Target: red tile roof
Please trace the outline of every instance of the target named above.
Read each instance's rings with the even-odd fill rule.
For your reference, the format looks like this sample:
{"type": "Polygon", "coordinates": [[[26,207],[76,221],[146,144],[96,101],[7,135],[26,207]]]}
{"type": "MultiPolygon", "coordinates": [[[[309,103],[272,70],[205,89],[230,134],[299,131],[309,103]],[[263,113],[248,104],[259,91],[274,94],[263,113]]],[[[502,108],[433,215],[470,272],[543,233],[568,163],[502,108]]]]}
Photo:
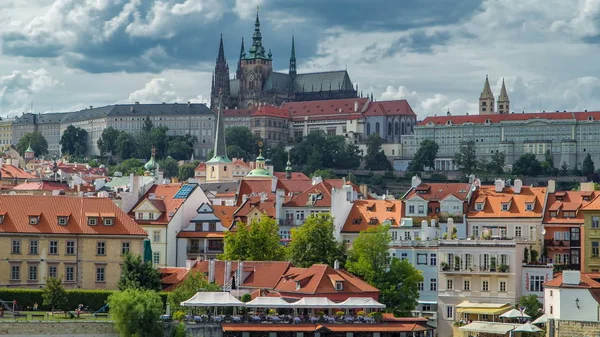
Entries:
{"type": "Polygon", "coordinates": [[[406,100],[402,99],[402,100],[370,102],[366,110],[363,115],[366,116],[384,116],[405,115],[409,115],[416,116],[414,112],[409,104],[406,100]]]}
{"type": "Polygon", "coordinates": [[[285,207],[305,207],[309,205],[312,207],[331,207],[331,185],[326,182],[322,182],[315,185],[308,188],[308,189],[297,195],[292,197],[289,201],[284,204],[285,207]]]}
{"type": "Polygon", "coordinates": [[[261,213],[266,215],[270,217],[275,217],[275,200],[272,198],[268,198],[262,201],[260,196],[251,196],[235,211],[234,216],[237,217],[247,217],[251,211],[256,209],[261,213]]]}
{"type": "Polygon", "coordinates": [[[195,171],[206,171],[206,163],[204,162],[200,162],[196,168],[195,167],[195,171]]]}
{"type": "Polygon", "coordinates": [[[252,113],[252,109],[227,109],[223,110],[223,116],[226,118],[245,117],[250,117],[252,113]]]}
{"type": "Polygon", "coordinates": [[[412,188],[404,198],[409,199],[416,196],[428,201],[441,201],[450,195],[452,195],[461,200],[466,201],[471,187],[471,185],[467,183],[422,183],[415,188],[412,188]]]}
{"type": "Polygon", "coordinates": [[[446,125],[449,120],[454,125],[459,125],[468,123],[477,124],[485,124],[487,119],[492,124],[507,122],[534,120],[573,120],[584,121],[591,117],[595,120],[600,120],[600,112],[596,111],[597,112],[558,112],[536,113],[525,113],[486,115],[468,115],[442,116],[426,117],[423,121],[418,124],[419,126],[436,125],[446,125]]]}
{"type": "Polygon", "coordinates": [[[286,180],[284,181],[295,180],[301,180],[305,181],[306,180],[310,181],[311,179],[303,173],[301,172],[292,172],[291,178],[289,180],[286,176],[286,172],[274,172],[273,174],[280,180],[286,180]]]}
{"type": "Polygon", "coordinates": [[[534,218],[543,216],[543,206],[545,199],[546,187],[533,187],[523,186],[519,194],[514,193],[513,187],[505,187],[502,192],[495,192],[495,186],[482,186],[474,192],[473,198],[477,202],[472,202],[469,208],[468,218],[534,218]],[[535,197],[534,207],[532,211],[526,211],[526,203],[533,199],[531,198],[535,197]],[[477,212],[475,204],[481,201],[485,199],[483,209],[477,212]],[[508,212],[502,210],[502,204],[510,201],[508,212]]]}
{"type": "Polygon", "coordinates": [[[284,103],[282,107],[289,111],[293,120],[302,121],[307,117],[311,120],[345,119],[349,117],[362,117],[362,110],[368,99],[366,98],[349,98],[351,99],[328,100],[304,102],[294,102],[284,103]],[[357,102],[357,109],[355,112],[355,102],[357,102]]]}
{"type": "Polygon", "coordinates": [[[55,196],[9,195],[0,195],[0,211],[6,214],[4,219],[0,225],[0,233],[62,234],[103,235],[129,235],[148,236],[143,229],[108,198],[99,198],[55,196]],[[114,216],[113,225],[105,226],[100,218],[97,225],[89,226],[86,214],[93,214],[99,216],[108,213],[114,216]],[[67,225],[58,225],[58,215],[64,216],[66,214],[70,214],[67,225]],[[29,217],[34,215],[40,217],[38,225],[30,225],[29,217]]]}
{"type": "Polygon", "coordinates": [[[544,287],[550,287],[573,288],[581,288],[596,289],[600,289],[600,282],[595,281],[589,276],[587,274],[581,273],[580,278],[580,282],[578,285],[568,284],[563,283],[563,277],[562,273],[557,275],[553,279],[549,281],[544,283],[544,287]]]}
{"type": "Polygon", "coordinates": [[[0,166],[1,178],[2,180],[17,179],[38,179],[40,178],[27,172],[23,169],[12,165],[4,164],[0,166]]]}
{"type": "Polygon", "coordinates": [[[136,204],[129,213],[132,218],[135,218],[135,209],[147,199],[162,214],[157,219],[151,220],[144,220],[136,219],[137,223],[144,225],[168,225],[172,217],[183,203],[187,199],[174,199],[175,194],[180,190],[183,184],[178,183],[169,184],[153,185],[136,204]],[[150,194],[154,194],[154,199],[150,199],[150,194]]]}
{"type": "Polygon", "coordinates": [[[74,191],[68,185],[67,183],[51,182],[43,182],[25,182],[15,186],[11,189],[16,190],[29,191],[33,190],[54,191],[56,190],[61,191],[74,191]]]}
{"type": "Polygon", "coordinates": [[[213,205],[212,207],[214,212],[215,216],[220,219],[221,223],[224,227],[229,228],[233,225],[234,215],[235,211],[239,208],[236,206],[213,205]]]}
{"type": "Polygon", "coordinates": [[[591,191],[566,191],[568,192],[554,193],[549,194],[547,200],[547,208],[544,214],[543,224],[584,224],[584,213],[579,211],[582,207],[590,203],[598,194],[591,191]],[[564,211],[575,211],[577,215],[573,218],[565,218],[563,212],[564,211]],[[551,211],[557,213],[555,217],[550,216],[551,211]],[[585,196],[588,200],[584,200],[585,196]]]}
{"type": "Polygon", "coordinates": [[[351,296],[366,292],[378,294],[379,290],[363,281],[357,277],[343,270],[336,270],[328,265],[320,264],[315,264],[308,268],[295,268],[287,272],[278,284],[275,290],[283,294],[295,294],[299,295],[304,294],[328,294],[343,293],[351,296]],[[335,290],[335,282],[331,282],[331,276],[336,276],[344,279],[343,290],[335,290]],[[296,282],[300,282],[300,289],[297,289],[296,282]]]}
{"type": "Polygon", "coordinates": [[[290,117],[289,111],[286,109],[269,105],[264,105],[262,106],[258,106],[252,109],[252,117],[266,116],[284,118],[289,119],[290,117]]]}
{"type": "Polygon", "coordinates": [[[391,226],[398,226],[398,220],[401,219],[403,213],[402,209],[403,205],[401,201],[397,200],[355,200],[351,210],[342,229],[342,232],[351,233],[356,233],[367,230],[369,227],[381,225],[385,221],[389,221],[391,226]]]}
{"type": "Polygon", "coordinates": [[[225,232],[206,232],[186,231],[180,231],[177,235],[178,238],[212,238],[216,239],[218,238],[222,238],[225,236],[225,232]]]}

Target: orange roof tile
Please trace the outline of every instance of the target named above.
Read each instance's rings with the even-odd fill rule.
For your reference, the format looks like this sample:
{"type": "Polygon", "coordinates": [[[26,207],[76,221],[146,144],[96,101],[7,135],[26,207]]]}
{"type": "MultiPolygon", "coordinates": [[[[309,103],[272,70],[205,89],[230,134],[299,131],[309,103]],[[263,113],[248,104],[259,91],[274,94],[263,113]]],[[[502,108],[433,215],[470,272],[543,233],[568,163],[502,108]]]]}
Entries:
{"type": "Polygon", "coordinates": [[[23,169],[12,165],[5,164],[0,166],[0,168],[1,176],[2,180],[17,179],[38,179],[40,178],[27,172],[23,169]]]}
{"type": "Polygon", "coordinates": [[[207,232],[185,231],[180,231],[177,235],[178,238],[222,238],[225,236],[225,232],[207,232]]]}
{"type": "Polygon", "coordinates": [[[416,188],[411,189],[404,197],[406,200],[416,196],[428,201],[442,201],[450,195],[452,195],[461,200],[466,201],[471,185],[466,183],[422,183],[416,188]]]}
{"type": "Polygon", "coordinates": [[[370,102],[366,110],[363,115],[366,116],[382,116],[409,115],[416,116],[414,112],[409,104],[406,99],[400,99],[402,100],[384,101],[370,102]]]}
{"type": "Polygon", "coordinates": [[[174,196],[181,188],[184,185],[180,183],[169,184],[153,185],[136,204],[132,209],[129,214],[132,218],[135,218],[135,209],[147,199],[162,214],[157,219],[151,220],[143,220],[139,219],[135,220],[140,224],[157,225],[168,225],[172,217],[183,203],[187,199],[175,199],[174,196]],[[154,199],[150,199],[151,194],[154,194],[154,199]]]}
{"type": "Polygon", "coordinates": [[[221,223],[224,227],[229,228],[232,226],[234,219],[234,214],[238,207],[236,206],[213,205],[212,207],[215,216],[220,219],[221,223]]]}
{"type": "Polygon", "coordinates": [[[230,323],[226,323],[222,324],[222,328],[223,332],[287,332],[291,331],[296,332],[313,332],[317,330],[317,324],[244,324],[230,323]]]}
{"type": "Polygon", "coordinates": [[[356,233],[366,230],[372,226],[380,225],[388,220],[391,226],[398,226],[398,219],[401,219],[403,212],[403,205],[401,201],[397,200],[355,200],[341,232],[356,233]],[[371,221],[373,219],[376,221],[371,221]]]}
{"type": "Polygon", "coordinates": [[[284,206],[289,207],[305,207],[309,205],[313,207],[331,207],[331,186],[326,182],[322,182],[312,186],[298,195],[292,197],[289,201],[284,204],[284,206]]]}
{"type": "Polygon", "coordinates": [[[314,101],[292,102],[284,103],[282,107],[288,110],[292,119],[295,120],[303,120],[307,117],[311,120],[346,119],[349,117],[362,117],[362,110],[368,100],[367,98],[350,98],[348,99],[314,101]],[[357,104],[357,109],[355,112],[355,101],[357,104]]]}
{"type": "Polygon", "coordinates": [[[252,113],[252,109],[225,109],[224,111],[223,109],[223,114],[226,119],[228,118],[243,117],[250,117],[252,113]]]}
{"type": "Polygon", "coordinates": [[[566,284],[563,283],[563,278],[562,273],[557,275],[553,279],[549,281],[544,283],[544,287],[550,287],[573,288],[577,288],[600,289],[600,282],[595,281],[591,277],[586,274],[582,273],[580,276],[580,282],[578,285],[566,284]]]}
{"type": "Polygon", "coordinates": [[[340,291],[336,290],[334,285],[331,281],[329,275],[335,275],[344,279],[344,288],[342,292],[347,294],[368,292],[371,293],[379,293],[379,290],[370,285],[353,275],[343,270],[336,270],[327,265],[321,264],[315,264],[308,268],[297,268],[292,272],[285,275],[277,285],[275,290],[281,293],[310,294],[318,294],[339,293],[340,291]],[[301,281],[301,288],[297,290],[296,281],[301,281]]]}
{"type": "Polygon", "coordinates": [[[474,205],[470,205],[468,216],[470,218],[498,218],[502,217],[513,218],[529,218],[542,217],[543,208],[542,201],[545,200],[546,187],[533,187],[523,186],[520,194],[515,194],[512,187],[505,187],[502,192],[495,192],[495,186],[482,186],[474,192],[473,199],[477,200],[483,196],[487,197],[487,201],[481,211],[477,211],[474,205]],[[526,202],[532,195],[537,197],[532,211],[526,211],[526,202]],[[511,201],[508,211],[502,211],[502,204],[507,202],[510,198],[511,201]]]}
{"type": "Polygon", "coordinates": [[[253,117],[264,116],[276,117],[289,119],[290,117],[289,111],[286,109],[269,105],[265,105],[261,106],[253,107],[251,116],[253,117]]]}
{"type": "Polygon", "coordinates": [[[587,204],[581,208],[581,209],[585,211],[596,210],[600,210],[600,193],[595,196],[593,200],[592,200],[587,204]]]}
{"type": "Polygon", "coordinates": [[[468,115],[440,116],[426,117],[423,121],[418,124],[419,126],[436,125],[446,125],[449,120],[454,125],[458,125],[471,123],[474,124],[485,124],[486,120],[493,124],[508,122],[535,120],[587,120],[587,118],[591,116],[596,120],[600,120],[600,112],[551,112],[545,113],[527,113],[487,115],[468,115]]]}
{"type": "Polygon", "coordinates": [[[253,210],[257,210],[261,213],[271,217],[275,217],[275,203],[274,199],[269,199],[261,200],[261,196],[253,196],[249,198],[235,211],[234,216],[238,217],[247,217],[253,210]]]}
{"type": "Polygon", "coordinates": [[[591,191],[570,191],[564,192],[550,193],[547,198],[547,205],[549,205],[544,215],[543,224],[584,224],[584,213],[577,211],[590,203],[593,197],[599,195],[598,193],[591,191]],[[563,213],[559,210],[566,211],[575,211],[577,215],[573,218],[565,218],[563,213]],[[556,216],[552,217],[550,215],[551,212],[556,212],[556,216]],[[584,200],[584,197],[591,199],[589,200],[584,200]]]}
{"type": "Polygon", "coordinates": [[[295,180],[311,181],[311,179],[303,173],[301,172],[292,172],[290,177],[289,180],[286,176],[287,172],[274,172],[273,174],[280,180],[284,181],[295,180]]]}
{"type": "Polygon", "coordinates": [[[148,236],[143,229],[108,198],[94,198],[59,196],[6,195],[0,195],[0,210],[6,213],[4,220],[0,226],[0,233],[62,234],[101,235],[129,235],[148,236]],[[105,226],[101,224],[93,226],[87,224],[87,214],[98,216],[100,213],[115,213],[115,220],[112,226],[105,226]],[[58,225],[56,219],[59,214],[71,214],[66,225],[58,225]],[[40,216],[39,223],[35,225],[29,225],[28,215],[40,216]]]}

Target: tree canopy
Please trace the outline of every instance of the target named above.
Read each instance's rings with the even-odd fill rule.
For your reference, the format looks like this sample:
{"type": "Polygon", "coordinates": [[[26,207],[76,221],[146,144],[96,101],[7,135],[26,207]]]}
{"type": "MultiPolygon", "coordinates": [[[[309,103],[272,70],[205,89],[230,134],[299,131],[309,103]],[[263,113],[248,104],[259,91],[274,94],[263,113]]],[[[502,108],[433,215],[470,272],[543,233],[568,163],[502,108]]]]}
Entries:
{"type": "Polygon", "coordinates": [[[516,175],[529,176],[537,176],[542,172],[542,168],[540,163],[536,158],[535,154],[531,153],[525,153],[514,162],[512,170],[512,173],[516,175]]]}
{"type": "Polygon", "coordinates": [[[244,223],[236,223],[237,231],[230,231],[226,233],[224,241],[224,253],[219,256],[219,259],[224,260],[268,261],[278,261],[283,260],[285,256],[285,252],[283,247],[280,243],[279,228],[276,220],[264,216],[258,221],[253,221],[249,226],[244,223]]]}
{"type": "Polygon", "coordinates": [[[477,162],[475,145],[474,141],[470,140],[461,144],[458,152],[454,156],[453,160],[455,165],[458,166],[462,173],[469,174],[473,173],[477,168],[477,162]]]}
{"type": "Polygon", "coordinates": [[[190,271],[182,282],[174,289],[168,293],[168,302],[171,306],[172,310],[179,307],[181,302],[188,300],[198,292],[219,292],[223,290],[219,285],[208,282],[203,273],[196,271],[190,271]]]}
{"type": "Polygon", "coordinates": [[[36,156],[42,156],[48,153],[48,144],[46,140],[39,130],[34,132],[24,134],[22,138],[19,141],[17,145],[17,149],[20,155],[23,156],[25,152],[30,145],[36,156]]]}
{"type": "Polygon", "coordinates": [[[164,177],[166,178],[177,177],[179,172],[179,168],[178,164],[176,160],[172,158],[168,158],[158,162],[159,166],[159,167],[163,172],[164,177]]]}
{"type": "Polygon", "coordinates": [[[226,128],[225,133],[226,144],[228,145],[228,153],[230,157],[245,158],[254,158],[258,153],[258,139],[250,130],[250,129],[244,126],[234,126],[226,128]]]}
{"type": "Polygon", "coordinates": [[[418,286],[420,282],[423,282],[423,276],[420,271],[413,266],[407,259],[401,260],[397,258],[392,258],[388,271],[384,273],[381,281],[377,285],[381,292],[380,300],[385,303],[389,312],[393,312],[395,316],[404,317],[408,317],[412,315],[411,311],[417,306],[419,295],[418,286]]]}
{"type": "Polygon", "coordinates": [[[595,173],[595,168],[593,160],[592,161],[591,156],[589,152],[584,159],[582,165],[582,171],[583,175],[588,176],[589,176],[595,173]]]}
{"type": "Polygon", "coordinates": [[[367,152],[365,156],[365,168],[371,170],[392,170],[392,166],[385,154],[381,149],[381,145],[383,144],[383,140],[378,133],[373,133],[366,138],[365,144],[367,148],[367,152]]]}
{"type": "Polygon", "coordinates": [[[189,160],[193,152],[194,146],[196,142],[196,137],[190,136],[189,134],[185,136],[169,136],[167,145],[168,151],[168,155],[177,160],[189,160]]]}
{"type": "Polygon", "coordinates": [[[302,226],[292,229],[291,240],[287,248],[288,258],[295,266],[302,267],[308,267],[314,264],[328,264],[332,267],[337,260],[343,264],[345,250],[345,246],[343,242],[338,242],[334,236],[334,226],[333,219],[330,214],[321,214],[313,214],[307,218],[302,226]]]}
{"type": "Polygon", "coordinates": [[[533,294],[526,296],[522,296],[519,300],[519,306],[525,308],[524,312],[531,317],[532,320],[538,318],[541,314],[542,305],[535,294],[533,294]]]}
{"type": "Polygon", "coordinates": [[[195,176],[195,171],[196,165],[192,164],[185,164],[181,166],[180,166],[178,170],[178,177],[180,181],[185,181],[195,176]]]}
{"type": "MultiPolygon", "coordinates": [[[[117,141],[122,131],[117,130],[112,127],[107,127],[109,128],[104,129],[101,135],[100,139],[98,139],[97,143],[101,156],[108,155],[113,155],[117,154],[117,141]]],[[[128,158],[123,158],[126,159],[128,158]]]]}
{"type": "Polygon", "coordinates": [[[439,150],[439,146],[436,142],[432,140],[427,139],[422,141],[418,150],[414,155],[413,160],[409,164],[408,171],[415,173],[423,171],[426,168],[435,169],[435,159],[439,150]]]}
{"type": "Polygon", "coordinates": [[[320,177],[323,179],[333,179],[337,178],[337,176],[334,170],[330,169],[321,169],[314,171],[311,175],[311,177],[320,177]]]}
{"type": "Polygon", "coordinates": [[[118,291],[109,296],[108,301],[111,317],[115,324],[117,331],[124,337],[162,337],[164,333],[163,329],[159,319],[163,311],[163,304],[160,296],[158,292],[145,289],[127,289],[124,291],[118,291]]]}
{"type": "Polygon", "coordinates": [[[494,152],[496,153],[492,154],[490,163],[488,165],[488,171],[496,174],[500,174],[504,173],[504,170],[506,155],[504,152],[494,152]]]}
{"type": "Polygon", "coordinates": [[[121,271],[121,276],[118,285],[119,289],[122,290],[133,288],[138,288],[159,291],[161,288],[161,280],[159,272],[153,266],[151,262],[143,262],[141,256],[128,253],[124,255],[121,271]]]}
{"type": "Polygon", "coordinates": [[[361,160],[361,156],[360,151],[356,145],[352,144],[346,144],[345,140],[343,136],[326,136],[321,132],[313,131],[297,143],[291,151],[291,160],[294,165],[304,165],[303,171],[308,174],[320,169],[332,168],[333,169],[355,169],[359,167],[361,160]]]}
{"type": "Polygon", "coordinates": [[[65,290],[62,284],[62,278],[57,278],[49,277],[46,281],[46,285],[44,286],[42,296],[43,302],[42,304],[46,306],[51,306],[52,312],[56,309],[65,309],[64,307],[67,302],[67,295],[65,290]]]}
{"type": "Polygon", "coordinates": [[[69,125],[62,135],[60,141],[61,149],[61,153],[70,155],[76,157],[84,157],[87,153],[87,148],[88,132],[81,128],[69,125]]]}
{"type": "Polygon", "coordinates": [[[126,160],[131,158],[135,156],[136,152],[136,147],[137,147],[135,139],[131,134],[124,132],[120,132],[117,138],[116,143],[116,150],[115,154],[122,160],[126,160]]]}
{"type": "Polygon", "coordinates": [[[130,158],[122,161],[119,165],[109,167],[109,175],[114,175],[115,172],[120,172],[124,175],[128,175],[132,173],[136,175],[143,175],[144,171],[143,165],[145,164],[138,159],[134,158],[130,158]]]}
{"type": "Polygon", "coordinates": [[[541,163],[541,167],[544,174],[551,175],[556,175],[558,172],[554,165],[554,159],[549,149],[545,152],[544,161],[541,163]]]}
{"type": "Polygon", "coordinates": [[[366,281],[371,284],[377,284],[382,278],[388,263],[388,251],[391,240],[391,236],[389,233],[389,226],[385,225],[375,227],[371,227],[367,230],[360,233],[356,238],[353,243],[346,262],[346,269],[350,272],[360,276],[366,281]]]}

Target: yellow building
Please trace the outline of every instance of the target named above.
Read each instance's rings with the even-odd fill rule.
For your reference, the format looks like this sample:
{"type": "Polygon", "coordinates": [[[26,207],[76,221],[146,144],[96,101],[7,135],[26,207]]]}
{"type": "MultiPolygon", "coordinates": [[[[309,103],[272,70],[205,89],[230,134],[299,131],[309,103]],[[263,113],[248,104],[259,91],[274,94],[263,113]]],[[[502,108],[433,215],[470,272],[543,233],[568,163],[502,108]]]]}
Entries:
{"type": "Polygon", "coordinates": [[[14,121],[14,119],[7,118],[4,118],[0,119],[0,151],[3,152],[10,148],[12,139],[12,125],[14,121]]]}
{"type": "Polygon", "coordinates": [[[0,287],[26,287],[39,288],[44,285],[48,277],[62,277],[66,288],[99,289],[115,289],[121,274],[120,264],[126,252],[142,255],[143,249],[143,242],[148,234],[109,199],[56,196],[2,195],[0,199],[0,261],[0,287]]]}
{"type": "Polygon", "coordinates": [[[596,197],[593,201],[581,208],[584,213],[583,237],[581,242],[582,246],[581,256],[583,257],[581,265],[581,271],[589,273],[594,272],[600,272],[600,258],[599,254],[600,248],[600,197],[596,197]]]}

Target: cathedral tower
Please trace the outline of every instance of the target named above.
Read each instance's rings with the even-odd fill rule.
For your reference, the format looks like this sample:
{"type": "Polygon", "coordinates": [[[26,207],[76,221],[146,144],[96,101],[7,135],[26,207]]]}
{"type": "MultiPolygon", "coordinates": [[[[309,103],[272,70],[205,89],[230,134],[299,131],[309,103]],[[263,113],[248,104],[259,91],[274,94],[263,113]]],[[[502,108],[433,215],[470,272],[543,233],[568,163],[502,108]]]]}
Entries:
{"type": "Polygon", "coordinates": [[[488,78],[487,74],[483,90],[480,96],[479,101],[479,115],[489,115],[494,114],[495,102],[494,96],[491,90],[488,78]]]}
{"type": "Polygon", "coordinates": [[[222,104],[222,106],[227,107],[229,106],[230,89],[229,74],[229,68],[224,55],[223,38],[221,34],[219,49],[212,81],[211,94],[211,109],[216,109],[218,104],[222,104]],[[220,95],[223,95],[221,100],[220,95]]]}
{"type": "Polygon", "coordinates": [[[297,75],[296,66],[295,45],[294,36],[292,36],[292,41],[291,54],[289,64],[289,74],[292,79],[293,80],[296,76],[297,75]]]}
{"type": "Polygon", "coordinates": [[[497,102],[498,106],[497,110],[498,114],[509,114],[510,112],[510,101],[508,96],[507,93],[504,81],[504,79],[503,79],[501,91],[500,95],[497,102]]]}
{"type": "Polygon", "coordinates": [[[251,107],[261,102],[261,92],[266,81],[272,72],[272,55],[270,51],[266,55],[265,50],[262,44],[262,37],[260,29],[260,22],[257,8],[257,13],[252,41],[252,45],[249,49],[248,53],[240,60],[241,73],[240,71],[239,84],[239,107],[244,108],[251,107]]]}

